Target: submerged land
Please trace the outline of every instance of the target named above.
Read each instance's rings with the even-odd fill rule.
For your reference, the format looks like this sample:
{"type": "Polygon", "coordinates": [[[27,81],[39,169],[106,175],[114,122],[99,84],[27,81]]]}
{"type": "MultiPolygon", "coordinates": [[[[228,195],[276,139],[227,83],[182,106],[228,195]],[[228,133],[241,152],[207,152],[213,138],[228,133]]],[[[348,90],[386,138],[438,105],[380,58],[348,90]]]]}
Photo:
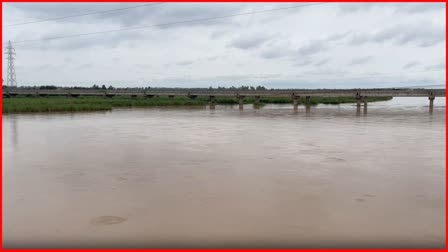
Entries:
{"type": "MultiPolygon", "coordinates": [[[[97,97],[79,97],[75,98],[63,97],[25,97],[18,96],[13,98],[3,98],[2,109],[2,113],[22,113],[45,112],[70,112],[93,111],[106,111],[114,108],[137,107],[154,107],[177,106],[204,106],[209,104],[209,99],[205,97],[198,97],[194,99],[187,97],[165,97],[163,96],[150,98],[140,97],[121,96],[109,98],[97,97]]],[[[313,106],[320,104],[332,104],[353,103],[357,102],[355,97],[312,97],[307,103],[303,96],[299,102],[304,105],[313,106]]],[[[262,97],[258,103],[261,107],[266,104],[292,104],[293,99],[286,97],[262,97]]],[[[220,97],[216,97],[215,104],[227,105],[238,104],[238,98],[220,97]]],[[[368,97],[366,101],[370,102],[391,100],[393,97],[368,97]]],[[[249,97],[244,100],[244,104],[256,104],[256,99],[249,97]]]]}

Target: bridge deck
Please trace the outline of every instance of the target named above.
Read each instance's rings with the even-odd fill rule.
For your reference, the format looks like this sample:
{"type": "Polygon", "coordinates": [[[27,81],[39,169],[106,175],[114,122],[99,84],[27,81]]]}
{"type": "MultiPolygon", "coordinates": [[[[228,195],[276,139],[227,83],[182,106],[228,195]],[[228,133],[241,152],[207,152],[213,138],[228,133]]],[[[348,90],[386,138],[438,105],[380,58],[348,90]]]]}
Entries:
{"type": "Polygon", "coordinates": [[[294,96],[327,97],[350,97],[365,96],[370,97],[381,96],[404,97],[428,97],[432,96],[441,97],[445,96],[445,89],[435,89],[431,90],[427,89],[318,89],[296,90],[276,90],[254,91],[249,91],[237,90],[233,91],[207,90],[172,90],[168,91],[156,90],[98,90],[68,89],[45,90],[31,89],[7,89],[2,92],[3,96],[29,95],[30,96],[117,96],[199,96],[242,97],[254,97],[258,96],[263,97],[290,97],[294,96]]]}

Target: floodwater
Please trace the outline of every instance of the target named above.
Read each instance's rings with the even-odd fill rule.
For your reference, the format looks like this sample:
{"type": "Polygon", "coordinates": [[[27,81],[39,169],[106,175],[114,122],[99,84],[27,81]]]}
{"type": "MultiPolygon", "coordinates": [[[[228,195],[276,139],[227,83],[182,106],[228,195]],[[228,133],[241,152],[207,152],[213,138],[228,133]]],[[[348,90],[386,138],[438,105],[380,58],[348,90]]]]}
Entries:
{"type": "Polygon", "coordinates": [[[428,113],[428,98],[396,98],[388,102],[369,103],[367,114],[352,104],[313,107],[307,111],[303,106],[295,113],[290,105],[269,105],[257,110],[248,105],[241,111],[235,106],[216,106],[215,111],[208,108],[173,108],[117,109],[110,112],[3,115],[3,247],[269,247],[445,247],[445,98],[436,99],[433,114],[428,113]]]}

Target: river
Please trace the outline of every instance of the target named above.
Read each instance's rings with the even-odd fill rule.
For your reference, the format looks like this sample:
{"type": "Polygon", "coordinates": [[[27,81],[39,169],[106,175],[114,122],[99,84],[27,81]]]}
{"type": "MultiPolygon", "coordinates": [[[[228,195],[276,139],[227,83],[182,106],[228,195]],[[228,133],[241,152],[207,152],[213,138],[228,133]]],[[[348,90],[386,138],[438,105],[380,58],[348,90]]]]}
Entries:
{"type": "Polygon", "coordinates": [[[247,104],[242,111],[236,106],[216,106],[215,111],[208,108],[168,108],[116,109],[106,112],[3,115],[3,247],[239,247],[416,247],[443,248],[445,244],[445,98],[436,98],[434,112],[428,113],[428,98],[395,98],[391,101],[369,103],[366,115],[362,107],[358,114],[354,104],[324,105],[294,111],[291,105],[268,105],[258,110],[247,104]]]}

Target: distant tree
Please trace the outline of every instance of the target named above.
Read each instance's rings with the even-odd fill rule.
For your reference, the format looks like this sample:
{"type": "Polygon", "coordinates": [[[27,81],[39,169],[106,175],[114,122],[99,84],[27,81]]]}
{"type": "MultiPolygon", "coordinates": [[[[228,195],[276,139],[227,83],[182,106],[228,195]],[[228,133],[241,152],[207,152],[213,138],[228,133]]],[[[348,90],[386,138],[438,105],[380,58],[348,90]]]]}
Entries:
{"type": "Polygon", "coordinates": [[[104,85],[102,85],[101,89],[106,90],[106,86],[104,85]]]}
{"type": "Polygon", "coordinates": [[[108,88],[109,90],[113,90],[114,88],[111,84],[108,88]]]}
{"type": "Polygon", "coordinates": [[[40,86],[39,89],[52,89],[53,90],[59,88],[53,85],[47,85],[45,86],[40,86]]]}
{"type": "Polygon", "coordinates": [[[92,86],[92,89],[99,89],[99,86],[95,84],[92,86]]]}
{"type": "Polygon", "coordinates": [[[250,86],[250,90],[252,90],[252,91],[256,89],[252,86],[250,86]]]}
{"type": "Polygon", "coordinates": [[[212,90],[213,89],[211,85],[209,88],[209,90],[212,90]]]}

